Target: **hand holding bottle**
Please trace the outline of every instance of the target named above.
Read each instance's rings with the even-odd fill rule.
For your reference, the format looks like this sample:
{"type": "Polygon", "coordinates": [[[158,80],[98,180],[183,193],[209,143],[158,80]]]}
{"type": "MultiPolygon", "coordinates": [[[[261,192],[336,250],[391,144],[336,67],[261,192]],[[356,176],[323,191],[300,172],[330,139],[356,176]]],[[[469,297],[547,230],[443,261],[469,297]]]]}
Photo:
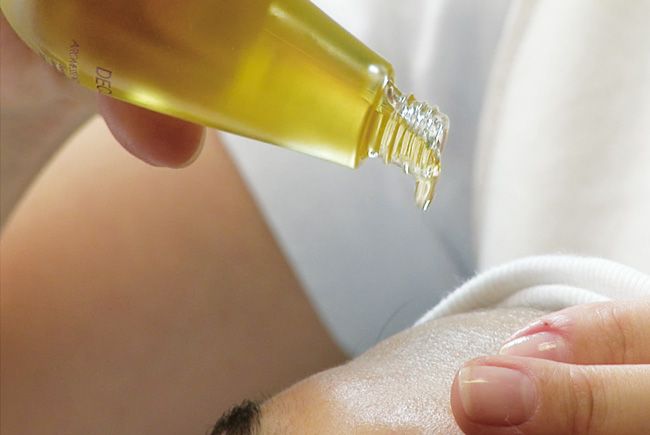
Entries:
{"type": "Polygon", "coordinates": [[[67,79],[25,45],[6,21],[4,14],[0,14],[0,69],[2,77],[0,81],[0,118],[2,125],[2,136],[1,147],[2,155],[0,209],[0,225],[4,226],[7,218],[36,175],[74,131],[97,110],[102,115],[116,138],[130,153],[144,161],[157,166],[170,167],[182,167],[192,162],[199,153],[205,129],[201,126],[147,110],[101,95],[96,97],[94,93],[67,79]]]}
{"type": "MultiPolygon", "coordinates": [[[[144,161],[156,166],[173,167],[181,167],[187,165],[198,154],[204,131],[203,127],[99,95],[95,104],[92,92],[83,89],[57,72],[53,66],[47,64],[20,40],[2,14],[0,26],[1,30],[2,68],[2,91],[1,95],[2,111],[13,120],[21,120],[22,128],[35,128],[39,124],[38,113],[58,113],[58,120],[64,122],[66,112],[71,109],[89,114],[96,110],[103,116],[115,137],[130,153],[144,161]]],[[[48,131],[39,131],[39,136],[47,135],[48,131]]],[[[41,141],[32,139],[32,143],[41,141]]],[[[70,126],[72,130],[77,126],[70,126]]]]}
{"type": "Polygon", "coordinates": [[[440,168],[440,155],[447,137],[448,119],[438,109],[400,92],[394,84],[393,66],[339,26],[308,0],[246,0],[216,4],[208,0],[175,3],[164,8],[150,0],[118,0],[100,5],[80,0],[66,0],[55,5],[45,0],[0,0],[7,18],[24,41],[71,80],[100,93],[169,116],[155,115],[145,110],[103,99],[99,107],[115,137],[132,153],[155,165],[179,167],[188,163],[196,154],[203,131],[189,122],[223,130],[287,148],[354,168],[370,157],[380,157],[385,163],[399,166],[416,179],[416,202],[424,210],[430,205],[440,168]],[[167,116],[177,117],[187,122],[181,122],[167,116]]]}
{"type": "Polygon", "coordinates": [[[175,168],[184,167],[193,162],[200,152],[206,131],[204,127],[162,114],[158,113],[107,97],[99,95],[98,100],[98,109],[117,141],[133,155],[150,164],[156,166],[175,168]]]}

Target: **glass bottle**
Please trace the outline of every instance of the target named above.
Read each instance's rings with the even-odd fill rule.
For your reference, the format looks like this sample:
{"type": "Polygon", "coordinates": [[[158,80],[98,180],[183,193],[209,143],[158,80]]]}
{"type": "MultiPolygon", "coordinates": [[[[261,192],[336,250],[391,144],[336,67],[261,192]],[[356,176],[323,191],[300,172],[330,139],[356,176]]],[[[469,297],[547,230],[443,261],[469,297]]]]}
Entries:
{"type": "Polygon", "coordinates": [[[307,0],[0,0],[6,18],[21,38],[47,61],[72,80],[106,95],[165,114],[284,147],[354,168],[368,157],[377,157],[400,166],[417,179],[416,201],[424,210],[429,206],[440,170],[440,156],[448,131],[448,118],[437,109],[403,94],[395,87],[393,68],[387,61],[364,45],[307,0]]]}

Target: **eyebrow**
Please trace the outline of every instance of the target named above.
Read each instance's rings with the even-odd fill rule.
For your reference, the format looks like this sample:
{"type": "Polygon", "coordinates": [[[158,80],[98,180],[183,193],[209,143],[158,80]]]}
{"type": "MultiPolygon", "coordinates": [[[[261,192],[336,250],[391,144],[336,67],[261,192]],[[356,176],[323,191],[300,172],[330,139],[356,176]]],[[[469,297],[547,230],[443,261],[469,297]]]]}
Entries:
{"type": "Polygon", "coordinates": [[[210,433],[210,435],[255,435],[259,433],[260,426],[261,410],[260,401],[244,400],[242,403],[233,407],[222,415],[217,422],[210,433]]]}

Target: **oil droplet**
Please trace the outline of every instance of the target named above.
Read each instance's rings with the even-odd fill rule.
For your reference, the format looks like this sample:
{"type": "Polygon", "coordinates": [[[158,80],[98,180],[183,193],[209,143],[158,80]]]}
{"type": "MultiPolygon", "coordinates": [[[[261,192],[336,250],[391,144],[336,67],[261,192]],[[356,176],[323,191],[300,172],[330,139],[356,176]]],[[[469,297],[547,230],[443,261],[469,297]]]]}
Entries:
{"type": "Polygon", "coordinates": [[[416,182],[415,197],[416,205],[424,211],[428,210],[429,207],[434,197],[436,180],[435,178],[431,178],[427,179],[418,179],[416,182]]]}

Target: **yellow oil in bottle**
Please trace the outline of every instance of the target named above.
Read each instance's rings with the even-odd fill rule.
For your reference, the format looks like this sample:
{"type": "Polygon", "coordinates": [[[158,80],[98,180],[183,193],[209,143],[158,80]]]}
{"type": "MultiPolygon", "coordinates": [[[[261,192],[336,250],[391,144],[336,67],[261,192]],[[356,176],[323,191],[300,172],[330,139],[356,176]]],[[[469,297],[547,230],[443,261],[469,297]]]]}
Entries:
{"type": "Polygon", "coordinates": [[[394,85],[391,65],[340,27],[308,0],[56,0],[0,0],[3,12],[20,37],[64,74],[83,85],[118,99],[187,120],[281,146],[354,168],[368,157],[381,156],[385,162],[398,164],[418,179],[416,198],[421,207],[428,208],[440,167],[440,152],[446,139],[448,119],[436,109],[401,95],[394,85]]]}

